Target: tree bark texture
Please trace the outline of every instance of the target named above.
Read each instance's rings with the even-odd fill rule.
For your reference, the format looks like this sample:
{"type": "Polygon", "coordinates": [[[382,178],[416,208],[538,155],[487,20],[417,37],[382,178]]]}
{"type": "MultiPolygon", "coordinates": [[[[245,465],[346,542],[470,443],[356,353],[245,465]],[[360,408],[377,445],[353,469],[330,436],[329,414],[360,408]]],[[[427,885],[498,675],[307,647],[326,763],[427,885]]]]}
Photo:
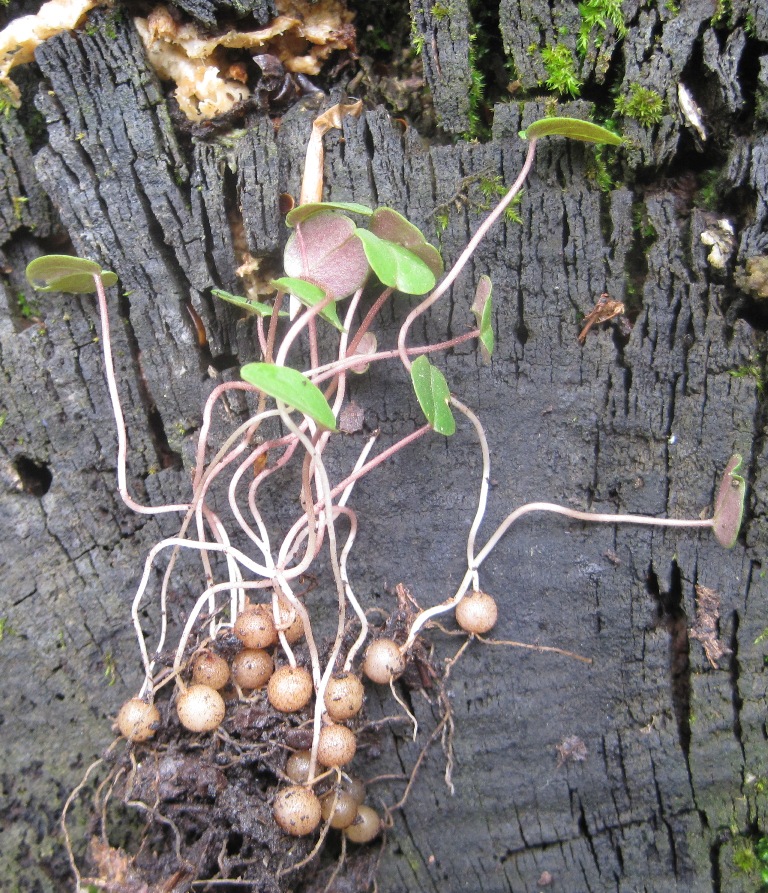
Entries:
{"type": "MultiPolygon", "coordinates": [[[[676,7],[626,3],[627,37],[608,26],[604,42],[581,62],[589,98],[609,103],[608,87],[648,86],[663,96],[665,112],[656,126],[621,122],[632,143],[622,156],[623,182],[601,191],[592,148],[558,139],[542,143],[518,210],[523,223],[504,222],[486,239],[446,300],[433,309],[415,336],[434,341],[465,332],[476,280],[485,272],[493,279],[497,350],[488,366],[468,344],[437,360],[454,392],[485,420],[493,458],[487,531],[522,502],[542,499],[595,510],[696,518],[711,506],[719,476],[733,451],[743,453],[749,484],[747,520],[736,548],[725,552],[707,533],[579,524],[552,516],[532,515],[514,526],[482,568],[481,583],[501,605],[496,636],[590,655],[590,666],[556,654],[472,643],[449,677],[455,724],[454,795],[444,783],[445,757],[434,747],[385,843],[377,881],[381,893],[413,891],[753,892],[760,884],[734,858],[768,830],[768,755],[765,720],[766,582],[765,312],[734,277],[748,259],[768,252],[768,20],[762,3],[732,0],[728,25],[713,23],[714,3],[694,0],[676,7]],[[697,584],[720,594],[719,637],[731,651],[714,668],[694,636],[697,584]],[[577,341],[581,322],[604,291],[626,303],[634,325],[626,338],[608,325],[577,341]],[[735,247],[723,271],[713,268],[700,236],[722,216],[735,224],[735,247]],[[677,88],[682,79],[705,109],[708,140],[701,144],[680,112],[677,88]],[[714,205],[704,206],[700,185],[711,171],[718,175],[714,205]],[[563,743],[578,737],[585,759],[562,758],[563,743]]],[[[232,220],[240,218],[253,255],[276,254],[288,234],[278,209],[280,193],[297,194],[314,107],[299,102],[275,128],[266,116],[250,118],[246,128],[207,141],[178,132],[129,16],[109,22],[96,10],[85,28],[41,44],[28,78],[40,121],[30,104],[0,119],[0,221],[3,269],[0,302],[2,573],[0,638],[2,759],[0,884],[7,891],[65,890],[70,879],[57,822],[64,798],[111,737],[110,718],[141,682],[129,607],[149,547],[174,530],[168,518],[134,516],[115,494],[116,437],[103,373],[96,309],[90,298],[33,295],[23,279],[25,263],[65,242],[119,274],[111,305],[117,376],[130,438],[129,488],[149,503],[185,500],[203,402],[214,386],[259,355],[253,325],[210,295],[212,286],[238,292],[232,220]],[[208,342],[201,345],[189,306],[204,324],[208,342]]],[[[451,263],[485,215],[477,183],[497,175],[511,185],[526,152],[516,133],[547,111],[540,47],[559,38],[574,49],[579,25],[576,5],[502,2],[494,23],[525,99],[497,103],[489,138],[440,145],[374,107],[326,137],[326,198],[392,206],[425,230],[451,263]]],[[[462,425],[454,438],[424,438],[359,484],[353,500],[362,524],[350,573],[364,603],[390,611],[400,581],[424,607],[448,597],[460,579],[480,473],[474,434],[462,425]]],[[[470,28],[477,5],[456,0],[444,17],[429,3],[413,0],[413,21],[423,41],[424,67],[444,134],[469,130],[470,28]]],[[[389,441],[421,424],[419,408],[402,371],[382,366],[356,382],[351,395],[389,441]]],[[[414,764],[419,748],[402,729],[363,759],[364,775],[401,774],[414,764]]],[[[389,344],[412,302],[402,297],[379,327],[380,344],[389,344]]],[[[426,729],[438,720],[436,705],[414,691],[410,707],[426,729]]],[[[223,3],[179,3],[210,25],[223,3]]],[[[588,118],[594,108],[586,99],[560,103],[559,113],[588,118]]],[[[310,610],[333,617],[333,594],[310,595],[310,610]]],[[[434,634],[437,664],[457,650],[457,640],[434,634]]],[[[392,713],[390,696],[369,694],[369,713],[392,713]]],[[[343,440],[338,462],[347,462],[360,447],[359,434],[343,440]]],[[[396,784],[381,794],[392,802],[404,787],[396,784]]]]}

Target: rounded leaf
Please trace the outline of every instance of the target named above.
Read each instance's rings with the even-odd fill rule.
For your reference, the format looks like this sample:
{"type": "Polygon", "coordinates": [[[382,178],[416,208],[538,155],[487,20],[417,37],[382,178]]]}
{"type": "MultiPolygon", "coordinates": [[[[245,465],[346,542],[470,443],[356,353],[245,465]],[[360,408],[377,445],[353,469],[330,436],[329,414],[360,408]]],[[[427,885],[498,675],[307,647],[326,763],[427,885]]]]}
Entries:
{"type": "Polygon", "coordinates": [[[241,376],[245,381],[267,394],[283,402],[313,419],[324,428],[335,431],[336,420],[325,397],[318,387],[300,372],[291,368],[267,363],[251,363],[241,367],[241,376]]]}
{"type": "Polygon", "coordinates": [[[369,272],[369,265],[359,240],[355,236],[357,227],[350,218],[332,211],[322,211],[304,219],[290,237],[284,250],[284,268],[287,276],[311,281],[336,300],[343,298],[353,293],[364,284],[369,272]]]}
{"type": "Polygon", "coordinates": [[[746,490],[746,483],[744,477],[735,473],[742,464],[742,457],[738,454],[734,454],[729,461],[724,472],[716,498],[713,519],[713,532],[719,543],[727,548],[733,547],[737,540],[742,521],[746,490]]]}
{"type": "Polygon", "coordinates": [[[315,214],[321,211],[332,210],[337,210],[369,216],[373,213],[370,207],[354,202],[307,202],[292,209],[286,216],[286,221],[287,225],[293,227],[315,214]]]}
{"type": "Polygon", "coordinates": [[[96,262],[68,255],[47,255],[35,259],[26,267],[26,276],[31,285],[37,290],[45,292],[60,292],[78,294],[96,292],[94,274],[99,275],[105,288],[117,283],[117,277],[113,272],[102,270],[101,266],[96,262]]]}
{"type": "Polygon", "coordinates": [[[436,432],[448,436],[452,435],[456,429],[455,420],[449,406],[450,392],[445,378],[440,370],[430,364],[426,356],[422,355],[413,362],[411,369],[411,376],[415,392],[420,405],[429,423],[436,432]]]}
{"type": "Polygon", "coordinates": [[[368,225],[368,230],[380,238],[392,242],[410,250],[426,263],[436,278],[442,275],[444,268],[442,257],[436,248],[428,243],[422,232],[417,227],[396,211],[386,207],[380,207],[374,212],[368,225]]]}
{"type": "Polygon", "coordinates": [[[603,127],[583,120],[564,117],[549,117],[540,119],[521,132],[520,136],[524,139],[536,139],[548,136],[561,136],[576,140],[599,144],[620,145],[624,144],[624,138],[603,127]]]}
{"type": "Polygon", "coordinates": [[[362,243],[368,262],[376,275],[383,284],[394,288],[406,294],[420,295],[431,291],[436,281],[435,275],[427,264],[413,252],[399,245],[380,238],[370,231],[357,229],[357,237],[362,243]]]}

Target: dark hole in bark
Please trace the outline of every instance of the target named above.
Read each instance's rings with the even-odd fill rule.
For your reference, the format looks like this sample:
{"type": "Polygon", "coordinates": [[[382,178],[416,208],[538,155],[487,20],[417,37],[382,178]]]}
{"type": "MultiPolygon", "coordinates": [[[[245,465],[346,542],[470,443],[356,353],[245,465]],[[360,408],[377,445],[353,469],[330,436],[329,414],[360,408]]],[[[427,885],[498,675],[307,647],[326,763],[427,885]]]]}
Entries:
{"type": "Polygon", "coordinates": [[[670,694],[681,747],[687,757],[689,750],[691,733],[690,728],[690,692],[691,686],[690,673],[688,628],[683,602],[682,577],[679,566],[673,561],[670,576],[670,583],[668,591],[662,591],[660,587],[658,577],[652,567],[648,570],[647,581],[647,589],[654,598],[657,608],[657,625],[665,628],[669,635],[669,662],[670,694]]]}
{"type": "Polygon", "coordinates": [[[52,474],[48,465],[26,456],[20,456],[14,461],[14,466],[18,474],[24,491],[34,496],[41,497],[49,491],[52,481],[52,474]]]}

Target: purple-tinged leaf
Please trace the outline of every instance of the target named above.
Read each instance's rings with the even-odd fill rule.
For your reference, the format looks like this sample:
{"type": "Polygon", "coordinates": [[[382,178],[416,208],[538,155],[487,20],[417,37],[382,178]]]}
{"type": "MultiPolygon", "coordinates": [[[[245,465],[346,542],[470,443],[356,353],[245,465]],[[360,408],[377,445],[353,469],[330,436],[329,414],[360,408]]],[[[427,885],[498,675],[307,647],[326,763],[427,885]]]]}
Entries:
{"type": "Polygon", "coordinates": [[[727,548],[733,547],[737,540],[742,521],[746,491],[746,484],[743,476],[736,474],[742,463],[742,456],[736,453],[730,459],[724,472],[716,498],[713,517],[713,532],[719,543],[727,548]]]}
{"type": "Polygon", "coordinates": [[[286,216],[286,222],[288,226],[293,227],[307,219],[320,211],[335,210],[344,211],[369,216],[373,213],[372,209],[367,206],[358,203],[350,202],[308,202],[292,209],[286,216]]]}
{"type": "Polygon", "coordinates": [[[358,228],[350,218],[332,211],[320,211],[300,223],[286,244],[284,255],[284,267],[286,274],[290,277],[306,280],[318,286],[327,294],[338,300],[355,292],[364,284],[369,272],[369,265],[360,242],[355,235],[358,228]]]}
{"type": "Polygon", "coordinates": [[[474,300],[471,309],[476,318],[479,331],[479,337],[481,353],[485,362],[489,362],[494,348],[495,340],[491,322],[492,302],[491,298],[492,290],[492,280],[486,275],[482,275],[477,286],[474,300]]]}

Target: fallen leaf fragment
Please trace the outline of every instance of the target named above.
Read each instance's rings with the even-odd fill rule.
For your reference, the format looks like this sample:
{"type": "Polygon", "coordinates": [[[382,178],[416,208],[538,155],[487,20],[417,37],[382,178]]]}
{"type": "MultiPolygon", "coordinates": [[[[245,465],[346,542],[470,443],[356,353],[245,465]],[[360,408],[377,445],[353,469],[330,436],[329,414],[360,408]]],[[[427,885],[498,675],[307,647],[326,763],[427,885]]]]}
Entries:
{"type": "Polygon", "coordinates": [[[586,316],[584,320],[584,325],[578,337],[578,342],[584,345],[589,330],[594,326],[608,321],[625,313],[625,305],[621,302],[611,299],[607,293],[602,293],[594,307],[586,316]]]}
{"type": "Polygon", "coordinates": [[[558,754],[557,769],[568,762],[582,762],[586,761],[588,755],[588,751],[584,741],[579,736],[568,736],[559,744],[555,748],[558,754]]]}
{"type": "Polygon", "coordinates": [[[690,91],[683,83],[679,83],[677,89],[679,106],[682,113],[688,123],[696,132],[703,142],[707,140],[707,133],[703,121],[703,114],[701,109],[694,99],[690,91]]]}
{"type": "Polygon", "coordinates": [[[720,597],[717,591],[697,584],[695,588],[696,592],[696,621],[689,633],[690,637],[700,642],[704,649],[707,659],[713,668],[719,669],[718,660],[732,652],[718,637],[718,622],[720,615],[720,597]]]}

